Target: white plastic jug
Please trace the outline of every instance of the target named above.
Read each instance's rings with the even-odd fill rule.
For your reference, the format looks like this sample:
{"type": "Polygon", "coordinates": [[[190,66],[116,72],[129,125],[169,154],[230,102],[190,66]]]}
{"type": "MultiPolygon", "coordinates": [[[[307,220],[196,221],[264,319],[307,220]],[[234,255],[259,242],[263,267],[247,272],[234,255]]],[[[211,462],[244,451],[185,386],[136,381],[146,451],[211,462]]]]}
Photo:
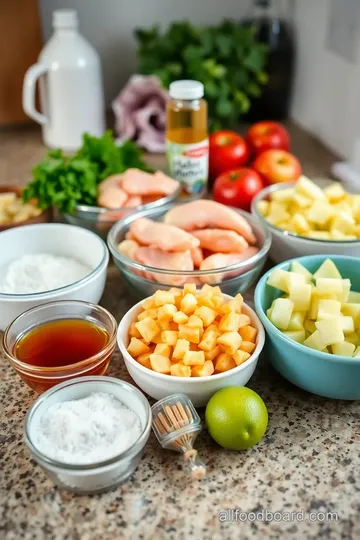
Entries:
{"type": "Polygon", "coordinates": [[[96,136],[101,136],[105,129],[104,100],[101,67],[99,56],[90,44],[78,32],[77,14],[75,10],[56,10],[53,14],[53,22],[54,34],[41,52],[38,63],[30,67],[25,75],[23,87],[23,107],[26,114],[42,125],[43,137],[45,145],[51,148],[60,148],[66,151],[74,151],[82,145],[82,133],[87,132],[96,136]],[[40,76],[40,97],[42,113],[38,112],[35,106],[36,82],[40,76]]]}

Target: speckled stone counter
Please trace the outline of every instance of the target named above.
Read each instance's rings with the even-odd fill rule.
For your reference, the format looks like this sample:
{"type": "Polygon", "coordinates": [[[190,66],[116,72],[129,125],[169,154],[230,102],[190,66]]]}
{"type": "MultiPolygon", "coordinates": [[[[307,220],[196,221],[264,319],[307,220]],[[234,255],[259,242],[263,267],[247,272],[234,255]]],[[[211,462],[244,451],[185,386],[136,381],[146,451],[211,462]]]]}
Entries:
{"type": "MultiPolygon", "coordinates": [[[[27,540],[190,539],[248,539],[252,538],[296,540],[325,538],[347,540],[360,538],[360,403],[328,400],[313,396],[296,388],[281,378],[267,363],[264,357],[249,385],[262,396],[269,410],[269,426],[265,437],[261,443],[249,451],[238,453],[223,450],[212,441],[204,429],[198,438],[197,447],[207,466],[208,475],[201,483],[190,483],[182,469],[181,455],[160,449],[154,437],[150,438],[140,465],[129,481],[111,492],[94,496],[74,496],[53,486],[42,471],[29,456],[22,439],[23,416],[36,397],[9,367],[0,350],[0,537],[9,540],[27,540]]],[[[6,131],[0,135],[0,183],[22,183],[29,167],[39,159],[43,152],[37,131],[28,127],[24,130],[6,131]]],[[[323,176],[333,157],[313,139],[300,131],[293,129],[295,150],[304,163],[305,173],[323,176]]],[[[118,320],[134,302],[128,294],[115,268],[110,267],[106,289],[101,304],[112,312],[118,320]]],[[[112,359],[109,375],[131,381],[117,352],[112,359]]],[[[252,301],[252,294],[247,294],[247,300],[252,301]]]]}

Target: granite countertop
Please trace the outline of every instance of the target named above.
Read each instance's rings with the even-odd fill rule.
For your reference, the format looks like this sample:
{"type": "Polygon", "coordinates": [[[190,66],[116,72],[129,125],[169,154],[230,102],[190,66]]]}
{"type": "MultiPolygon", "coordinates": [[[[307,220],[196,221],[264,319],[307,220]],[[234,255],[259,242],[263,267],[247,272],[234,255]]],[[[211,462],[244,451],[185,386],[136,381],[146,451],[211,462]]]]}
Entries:
{"type": "MultiPolygon", "coordinates": [[[[87,540],[130,539],[247,539],[261,537],[265,539],[360,539],[360,403],[328,400],[301,391],[283,379],[262,359],[249,385],[262,396],[269,410],[269,426],[263,441],[251,450],[237,453],[223,450],[215,444],[204,430],[197,439],[197,448],[207,467],[207,477],[199,483],[191,483],[182,469],[182,458],[179,454],[162,450],[152,435],[140,465],[130,480],[111,492],[93,496],[77,496],[55,488],[42,471],[30,457],[21,437],[24,415],[36,396],[10,368],[0,349],[0,537],[9,540],[87,540]],[[251,513],[245,522],[243,515],[237,521],[231,511],[259,513],[255,522],[251,513]],[[273,521],[264,521],[265,511],[275,514],[273,521]]],[[[0,134],[0,183],[24,183],[28,177],[30,167],[42,157],[44,151],[38,130],[32,127],[3,130],[0,134]]],[[[334,157],[313,138],[297,128],[290,126],[293,137],[293,149],[302,161],[307,175],[325,176],[334,157]]],[[[133,303],[115,268],[110,267],[106,289],[101,304],[112,312],[118,321],[133,303]]],[[[115,353],[108,374],[130,381],[119,353],[115,353]]],[[[253,300],[250,292],[246,301],[253,300]]]]}

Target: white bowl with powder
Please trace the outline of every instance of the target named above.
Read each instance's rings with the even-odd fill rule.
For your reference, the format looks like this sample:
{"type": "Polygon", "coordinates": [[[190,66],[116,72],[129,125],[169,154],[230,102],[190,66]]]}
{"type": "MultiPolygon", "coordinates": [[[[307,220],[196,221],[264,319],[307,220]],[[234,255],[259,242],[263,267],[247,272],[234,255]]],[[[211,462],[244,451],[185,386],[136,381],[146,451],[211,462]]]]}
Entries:
{"type": "Polygon", "coordinates": [[[111,489],[126,480],[135,470],[139,463],[151,429],[151,412],[149,403],[143,394],[136,388],[130,384],[116,378],[91,376],[79,378],[67,381],[47,391],[38,398],[27,413],[24,426],[24,438],[32,456],[56,485],[76,493],[93,493],[111,489]]]}
{"type": "Polygon", "coordinates": [[[4,330],[18,315],[31,308],[41,304],[58,300],[82,300],[97,304],[103,293],[109,256],[105,243],[95,234],[85,229],[71,225],[55,224],[40,224],[17,227],[0,233],[0,330],[4,330]]]}

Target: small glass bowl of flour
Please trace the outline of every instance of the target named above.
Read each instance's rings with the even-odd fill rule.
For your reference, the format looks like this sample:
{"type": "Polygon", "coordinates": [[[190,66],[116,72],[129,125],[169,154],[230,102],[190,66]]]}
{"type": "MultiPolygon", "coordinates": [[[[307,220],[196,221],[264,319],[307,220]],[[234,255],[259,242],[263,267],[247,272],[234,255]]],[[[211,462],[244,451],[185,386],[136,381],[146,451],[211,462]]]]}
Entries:
{"type": "Polygon", "coordinates": [[[74,379],[60,384],[41,395],[30,408],[25,418],[24,439],[35,461],[39,464],[54,483],[60,487],[76,493],[94,493],[112,489],[127,479],[135,470],[140,460],[151,430],[151,415],[150,406],[144,395],[132,385],[116,378],[91,376],[74,379]]]}

